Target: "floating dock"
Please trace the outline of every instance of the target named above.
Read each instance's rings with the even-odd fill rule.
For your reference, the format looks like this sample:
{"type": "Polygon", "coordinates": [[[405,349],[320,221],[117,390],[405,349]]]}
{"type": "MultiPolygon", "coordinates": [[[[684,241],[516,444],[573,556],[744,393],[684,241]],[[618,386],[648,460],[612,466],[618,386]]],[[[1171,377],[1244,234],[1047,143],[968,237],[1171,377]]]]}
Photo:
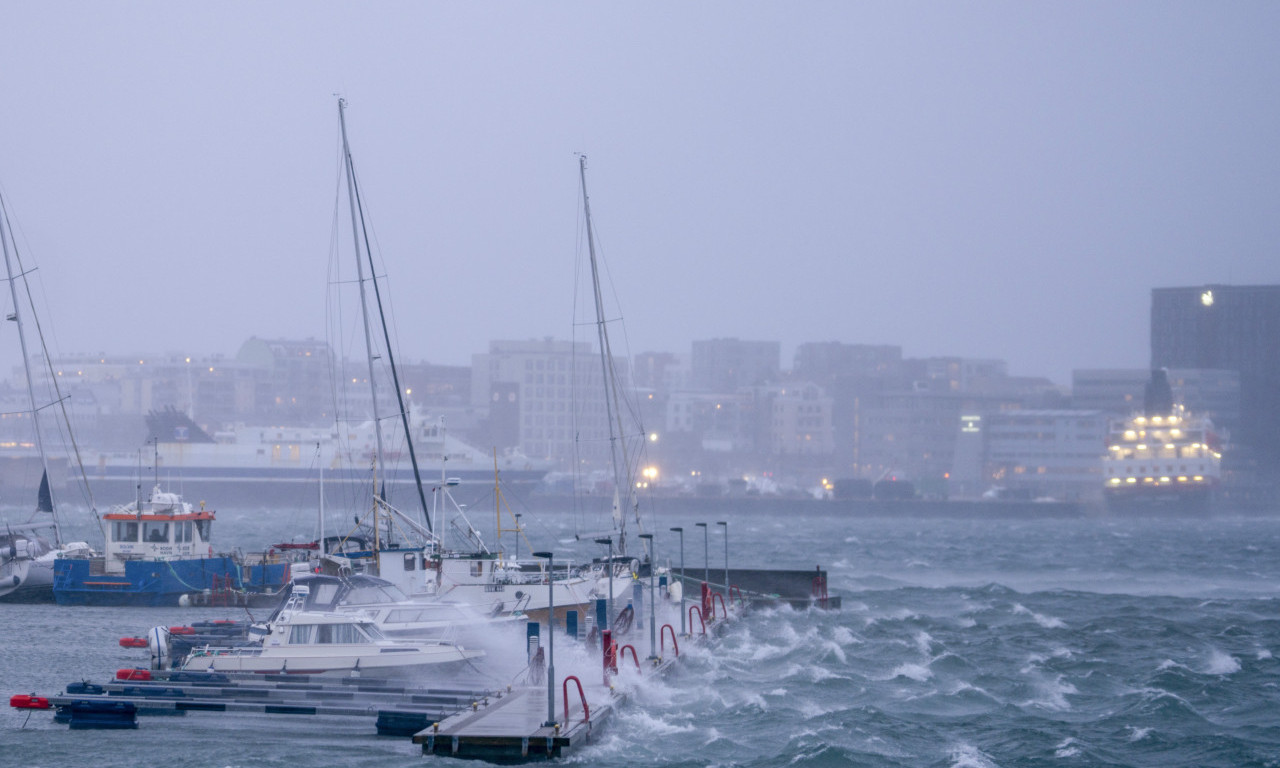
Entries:
{"type": "MultiPolygon", "coordinates": [[[[641,678],[664,674],[675,666],[682,643],[686,649],[706,642],[726,625],[732,609],[787,604],[802,608],[839,608],[840,600],[827,594],[825,571],[729,570],[729,589],[672,573],[686,590],[696,585],[699,593],[677,603],[665,600],[649,607],[654,585],[640,585],[635,594],[634,627],[629,606],[623,635],[597,631],[586,621],[578,634],[577,614],[565,624],[557,623],[548,662],[544,662],[536,625],[531,624],[528,648],[531,660],[525,684],[493,689],[463,687],[414,687],[394,679],[276,674],[229,674],[175,670],[124,669],[106,683],[76,682],[57,696],[15,695],[9,702],[15,708],[58,710],[55,719],[73,728],[114,729],[137,728],[137,716],[224,712],[372,719],[378,735],[409,737],[427,754],[511,764],[563,757],[593,742],[628,698],[611,684],[620,667],[637,670],[641,678]],[[580,675],[556,676],[554,649],[563,639],[584,645],[596,660],[593,669],[580,675]]],[[[603,618],[605,606],[602,599],[596,611],[603,618]]]]}

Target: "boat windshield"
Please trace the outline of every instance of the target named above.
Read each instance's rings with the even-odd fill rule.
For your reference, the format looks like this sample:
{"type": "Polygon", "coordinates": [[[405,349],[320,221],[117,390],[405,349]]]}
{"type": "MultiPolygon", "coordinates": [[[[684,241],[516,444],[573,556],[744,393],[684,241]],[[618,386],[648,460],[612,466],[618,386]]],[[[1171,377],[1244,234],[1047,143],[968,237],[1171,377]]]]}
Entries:
{"type": "Polygon", "coordinates": [[[365,605],[404,602],[408,600],[407,596],[397,587],[390,585],[369,585],[353,588],[345,597],[343,603],[365,605]]]}

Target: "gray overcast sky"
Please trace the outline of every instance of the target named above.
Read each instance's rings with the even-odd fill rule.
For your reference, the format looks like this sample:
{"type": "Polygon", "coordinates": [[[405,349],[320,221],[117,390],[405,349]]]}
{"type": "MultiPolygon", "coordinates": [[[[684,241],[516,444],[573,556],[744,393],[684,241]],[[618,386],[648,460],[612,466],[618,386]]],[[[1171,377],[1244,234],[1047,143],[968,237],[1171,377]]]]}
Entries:
{"type": "Polygon", "coordinates": [[[797,342],[831,340],[902,345],[907,356],[955,355],[1005,358],[1014,374],[1045,375],[1065,385],[1073,368],[1146,366],[1150,288],[1188,283],[1280,283],[1274,244],[1280,241],[1280,3],[1041,3],[9,3],[0,35],[0,177],[26,257],[34,259],[57,351],[233,353],[248,336],[324,338],[327,269],[338,170],[336,92],[346,96],[352,149],[391,285],[402,356],[463,365],[493,338],[571,337],[578,217],[576,152],[587,152],[593,209],[633,351],[688,351],[690,340],[725,336],[782,341],[786,367],[797,342]]]}

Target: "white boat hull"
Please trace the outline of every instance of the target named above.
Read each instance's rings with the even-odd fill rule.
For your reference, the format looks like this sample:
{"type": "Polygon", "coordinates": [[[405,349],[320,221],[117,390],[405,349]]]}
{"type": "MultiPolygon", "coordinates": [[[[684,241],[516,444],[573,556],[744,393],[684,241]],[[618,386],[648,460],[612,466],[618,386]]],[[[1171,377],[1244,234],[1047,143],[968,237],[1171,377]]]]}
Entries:
{"type": "Polygon", "coordinates": [[[429,671],[439,671],[484,655],[482,651],[470,650],[447,644],[390,644],[371,649],[363,646],[346,648],[339,646],[313,653],[280,653],[273,649],[196,649],[182,665],[183,670],[235,673],[280,674],[390,676],[411,676],[429,671]]]}

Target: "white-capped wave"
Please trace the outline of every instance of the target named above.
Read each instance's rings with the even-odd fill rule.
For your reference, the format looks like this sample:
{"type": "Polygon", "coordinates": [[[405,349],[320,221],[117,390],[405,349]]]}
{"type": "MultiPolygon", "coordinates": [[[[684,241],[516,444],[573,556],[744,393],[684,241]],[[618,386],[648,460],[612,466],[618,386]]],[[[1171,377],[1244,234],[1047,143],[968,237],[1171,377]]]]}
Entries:
{"type": "Polygon", "coordinates": [[[1256,657],[1259,660],[1267,660],[1272,658],[1272,652],[1268,649],[1263,648],[1258,650],[1256,657]]]}
{"type": "Polygon", "coordinates": [[[1228,675],[1240,671],[1241,667],[1239,660],[1229,654],[1217,649],[1212,649],[1204,673],[1214,675],[1228,675]]]}
{"type": "Polygon", "coordinates": [[[1076,741],[1073,737],[1068,737],[1055,747],[1055,758],[1062,759],[1076,756],[1080,754],[1080,750],[1076,745],[1076,741]]]}
{"type": "Polygon", "coordinates": [[[930,655],[933,640],[932,636],[928,632],[920,631],[915,634],[914,639],[915,645],[922,655],[930,655]]]}
{"type": "Polygon", "coordinates": [[[1136,742],[1144,739],[1154,730],[1150,727],[1125,726],[1130,732],[1128,739],[1129,742],[1136,742]]]}
{"type": "Polygon", "coordinates": [[[1013,610],[1014,614],[1028,615],[1041,627],[1052,629],[1064,628],[1066,625],[1061,619],[1036,613],[1019,603],[1015,603],[1013,610]]]}
{"type": "Polygon", "coordinates": [[[904,677],[921,682],[925,681],[932,677],[932,672],[926,665],[908,662],[897,666],[890,675],[889,679],[894,679],[900,677],[904,677]]]}
{"type": "Polygon", "coordinates": [[[842,645],[861,644],[863,641],[856,637],[850,629],[844,626],[836,626],[832,632],[832,639],[836,642],[842,645]]]}
{"type": "Polygon", "coordinates": [[[1157,666],[1157,671],[1164,671],[1172,669],[1181,669],[1185,670],[1189,668],[1171,659],[1166,659],[1157,666]]]}
{"type": "Polygon", "coordinates": [[[998,764],[989,756],[973,745],[967,744],[960,744],[952,749],[950,756],[952,760],[951,768],[998,768],[998,764]]]}
{"type": "Polygon", "coordinates": [[[1066,695],[1078,693],[1077,689],[1070,683],[1065,681],[1063,675],[1058,675],[1051,679],[1044,679],[1036,685],[1040,697],[1025,702],[1025,705],[1056,711],[1065,711],[1071,709],[1070,702],[1066,699],[1066,695]]]}
{"type": "Polygon", "coordinates": [[[637,707],[627,708],[626,719],[627,724],[646,736],[665,736],[680,733],[688,733],[699,729],[691,723],[687,724],[676,724],[669,719],[651,714],[648,710],[637,707]]]}
{"type": "Polygon", "coordinates": [[[836,657],[841,664],[847,663],[847,657],[842,647],[836,642],[828,640],[822,642],[822,647],[836,657]]]}

